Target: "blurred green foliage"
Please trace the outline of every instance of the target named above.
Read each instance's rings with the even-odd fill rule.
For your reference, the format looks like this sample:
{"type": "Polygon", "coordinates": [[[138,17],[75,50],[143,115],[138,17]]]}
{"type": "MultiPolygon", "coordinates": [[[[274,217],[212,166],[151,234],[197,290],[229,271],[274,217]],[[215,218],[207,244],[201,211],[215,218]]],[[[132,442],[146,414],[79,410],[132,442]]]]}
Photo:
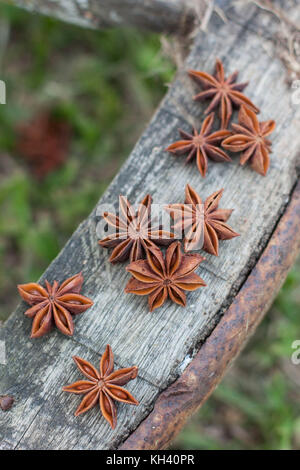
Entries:
{"type": "Polygon", "coordinates": [[[6,44],[0,44],[2,50],[1,79],[7,83],[7,105],[0,106],[0,314],[0,320],[6,318],[18,301],[15,290],[16,283],[36,280],[59,251],[79,223],[88,215],[132,148],[165,91],[167,83],[173,79],[174,66],[160,54],[160,42],[157,36],[124,30],[120,31],[113,30],[98,32],[86,30],[58,22],[49,18],[34,15],[0,4],[0,26],[9,27],[9,38],[6,44]],[[66,164],[46,177],[44,181],[37,181],[28,167],[16,150],[16,130],[21,122],[30,120],[41,109],[50,109],[53,114],[69,123],[73,131],[71,147],[66,164]]]}
{"type": "MultiPolygon", "coordinates": [[[[160,42],[157,36],[124,30],[90,31],[57,22],[51,19],[28,14],[2,4],[0,8],[0,22],[9,26],[9,39],[6,45],[0,44],[0,73],[7,86],[7,104],[0,107],[0,320],[6,318],[18,302],[15,284],[37,279],[55,256],[77,226],[90,212],[130,151],[166,90],[166,84],[172,80],[175,67],[160,53],[160,42]],[[43,181],[37,181],[15,149],[16,129],[19,123],[29,119],[40,109],[45,107],[67,120],[73,129],[72,145],[67,162],[43,181]]],[[[176,449],[292,449],[300,447],[300,413],[299,403],[300,367],[291,364],[292,342],[300,337],[299,321],[300,315],[300,268],[298,263],[291,272],[275,303],[246,349],[214,394],[188,424],[172,445],[176,449]]]]}

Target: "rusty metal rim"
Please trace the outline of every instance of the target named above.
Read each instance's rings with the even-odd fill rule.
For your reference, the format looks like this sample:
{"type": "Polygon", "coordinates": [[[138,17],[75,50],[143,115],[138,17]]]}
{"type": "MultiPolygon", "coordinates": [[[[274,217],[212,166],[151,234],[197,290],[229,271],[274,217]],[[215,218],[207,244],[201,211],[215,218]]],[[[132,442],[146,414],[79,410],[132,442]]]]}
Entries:
{"type": "Polygon", "coordinates": [[[270,240],[237,296],[218,324],[184,372],[178,379],[159,395],[153,410],[131,435],[124,442],[118,449],[123,450],[134,450],[161,449],[165,448],[185,424],[187,418],[199,408],[207,399],[221,380],[230,364],[239,353],[266,313],[300,250],[300,238],[299,234],[300,220],[300,180],[293,191],[291,199],[270,240]]]}

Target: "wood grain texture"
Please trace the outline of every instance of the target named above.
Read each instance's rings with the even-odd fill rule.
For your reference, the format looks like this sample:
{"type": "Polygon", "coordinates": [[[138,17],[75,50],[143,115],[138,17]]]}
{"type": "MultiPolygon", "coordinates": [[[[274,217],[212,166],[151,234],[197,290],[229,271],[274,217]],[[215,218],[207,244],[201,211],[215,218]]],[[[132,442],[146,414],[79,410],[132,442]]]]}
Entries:
{"type": "MultiPolygon", "coordinates": [[[[100,29],[116,26],[132,26],[147,30],[158,32],[185,34],[192,29],[195,18],[195,4],[194,0],[11,0],[8,2],[32,12],[44,14],[71,23],[81,26],[100,29]]],[[[201,5],[205,9],[206,4],[204,0],[197,0],[197,13],[202,11],[201,5]]]]}
{"type": "MultiPolygon", "coordinates": [[[[258,29],[272,34],[275,24],[272,16],[248,5],[237,10],[227,9],[228,22],[224,23],[218,16],[214,16],[207,33],[199,32],[187,61],[129,158],[98,204],[117,204],[119,193],[125,194],[135,204],[149,191],[157,204],[183,201],[185,184],[189,182],[204,198],[221,187],[225,188],[221,207],[235,209],[229,223],[242,236],[221,244],[219,257],[208,256],[197,272],[207,282],[207,287],[188,294],[186,309],[167,302],[162,308],[149,315],[146,298],[123,294],[123,289],[129,277],[123,265],[109,266],[107,251],[98,247],[96,234],[97,208],[78,228],[62,251],[45,272],[43,279],[60,281],[82,269],[85,280],[82,292],[94,300],[94,306],[76,319],[74,338],[67,338],[54,331],[45,338],[29,340],[31,321],[24,317],[25,304],[21,304],[0,331],[0,341],[6,341],[7,365],[0,365],[0,394],[10,393],[16,400],[14,407],[8,412],[0,414],[0,444],[18,449],[116,449],[149,413],[159,393],[183,372],[238,291],[270,236],[287,202],[297,178],[296,169],[299,155],[300,137],[300,107],[291,104],[292,90],[286,86],[284,65],[266,49],[263,35],[255,34],[258,29]],[[238,157],[230,164],[209,164],[207,177],[203,180],[193,164],[184,166],[184,159],[170,156],[162,150],[177,138],[177,127],[190,131],[191,125],[199,127],[205,106],[191,101],[196,89],[187,76],[186,70],[192,68],[213,71],[216,56],[223,60],[228,74],[239,68],[241,81],[251,80],[245,92],[261,110],[260,120],[275,119],[278,127],[272,137],[273,149],[269,171],[265,179],[247,167],[243,168],[238,165],[238,157]],[[127,387],[141,403],[140,407],[118,406],[118,427],[113,432],[100,416],[96,408],[77,419],[73,415],[80,398],[62,392],[60,387],[80,377],[70,356],[75,354],[85,358],[96,365],[107,343],[112,345],[118,367],[139,365],[139,377],[127,387]]],[[[299,11],[291,1],[289,13],[295,18],[299,11]]]]}
{"type": "Polygon", "coordinates": [[[232,303],[181,376],[161,393],[155,403],[154,409],[147,417],[119,448],[119,450],[135,450],[165,449],[176,436],[186,422],[189,416],[197,411],[209,397],[223,377],[251,336],[269,308],[297,257],[300,251],[300,239],[299,235],[300,219],[300,180],[298,180],[287,207],[280,219],[265,249],[232,303]]]}

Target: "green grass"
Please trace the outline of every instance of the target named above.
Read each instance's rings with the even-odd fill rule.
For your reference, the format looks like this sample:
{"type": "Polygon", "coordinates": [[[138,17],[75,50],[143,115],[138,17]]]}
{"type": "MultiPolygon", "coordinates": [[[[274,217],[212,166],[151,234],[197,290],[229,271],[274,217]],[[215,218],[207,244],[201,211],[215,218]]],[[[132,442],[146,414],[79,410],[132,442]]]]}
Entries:
{"type": "Polygon", "coordinates": [[[18,302],[15,289],[17,283],[36,280],[59,251],[80,222],[88,215],[130,151],[166,90],[166,84],[173,79],[174,66],[160,54],[160,39],[156,36],[127,30],[94,32],[67,25],[48,18],[31,15],[16,9],[0,5],[0,20],[10,21],[10,35],[1,69],[1,77],[7,84],[7,104],[0,106],[0,217],[0,320],[6,318],[18,302]],[[40,110],[45,108],[68,122],[73,132],[71,147],[66,164],[51,174],[43,181],[37,181],[28,167],[16,150],[16,128],[20,123],[30,119],[40,110]]]}
{"type": "MultiPolygon", "coordinates": [[[[7,105],[0,106],[0,317],[4,321],[17,304],[16,284],[37,279],[60,250],[80,222],[88,215],[130,151],[166,90],[166,86],[174,76],[174,66],[160,53],[160,42],[158,36],[126,30],[114,30],[98,32],[84,30],[45,18],[27,14],[19,10],[0,5],[0,18],[10,22],[10,37],[0,66],[1,78],[7,83],[7,105]],[[64,118],[73,129],[73,137],[67,162],[41,182],[36,180],[15,148],[17,124],[31,118],[39,109],[45,107],[64,118]]],[[[292,342],[300,337],[300,267],[298,263],[293,269],[273,306],[244,352],[214,394],[188,424],[173,444],[174,449],[293,449],[300,447],[300,411],[299,404],[300,366],[291,365],[292,342]]]]}

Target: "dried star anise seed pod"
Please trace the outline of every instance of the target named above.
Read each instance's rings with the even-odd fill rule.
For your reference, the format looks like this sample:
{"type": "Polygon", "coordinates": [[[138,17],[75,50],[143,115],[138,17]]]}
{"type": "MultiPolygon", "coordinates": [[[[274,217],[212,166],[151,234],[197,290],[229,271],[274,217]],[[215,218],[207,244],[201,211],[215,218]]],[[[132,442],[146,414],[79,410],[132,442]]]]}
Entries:
{"type": "Polygon", "coordinates": [[[152,199],[149,194],[142,200],[136,213],[125,196],[120,195],[119,200],[120,212],[119,216],[106,212],[102,216],[108,224],[114,228],[114,233],[99,241],[98,243],[105,248],[114,248],[109,259],[111,263],[123,262],[129,258],[131,262],[143,258],[148,247],[159,245],[168,245],[175,239],[172,233],[162,230],[160,226],[156,227],[151,227],[151,207],[152,199]]]}
{"type": "Polygon", "coordinates": [[[215,132],[211,132],[214,119],[214,113],[211,113],[203,122],[200,132],[198,133],[196,129],[193,129],[193,135],[179,129],[179,133],[183,139],[172,144],[164,150],[176,155],[180,155],[188,153],[186,163],[190,162],[192,159],[196,158],[197,167],[201,175],[205,178],[208,162],[208,158],[216,162],[232,161],[231,159],[219,146],[226,137],[230,135],[230,131],[223,129],[215,132]]]}
{"type": "Polygon", "coordinates": [[[82,313],[92,306],[93,302],[88,298],[79,294],[84,280],[82,274],[79,273],[64,281],[61,285],[55,280],[52,286],[46,279],[45,284],[45,288],[36,283],[31,283],[18,285],[18,290],[21,297],[31,306],[24,314],[33,320],[31,338],[35,338],[43,336],[51,330],[54,324],[63,334],[71,336],[74,331],[74,325],[72,315],[76,315],[82,313]]]}
{"type": "Polygon", "coordinates": [[[14,402],[14,398],[12,396],[6,395],[2,395],[4,396],[0,396],[0,407],[3,411],[7,411],[8,410],[12,407],[14,402]]]}
{"type": "Polygon", "coordinates": [[[125,293],[132,293],[138,295],[149,295],[148,300],[150,312],[163,305],[168,297],[174,302],[182,306],[186,306],[186,295],[184,291],[192,291],[206,285],[204,281],[194,272],[204,259],[203,257],[197,254],[182,254],[180,242],[174,242],[168,248],[164,259],[162,252],[157,248],[149,248],[147,251],[147,259],[133,262],[125,268],[134,276],[129,281],[125,289],[125,293]]]}
{"type": "Polygon", "coordinates": [[[175,233],[185,233],[184,244],[185,251],[190,251],[194,249],[202,249],[213,255],[218,256],[219,246],[219,240],[228,240],[240,235],[225,223],[232,213],[232,209],[219,209],[218,206],[223,193],[223,189],[215,192],[202,203],[202,200],[195,190],[188,184],[185,191],[186,196],[184,204],[171,204],[165,207],[170,214],[174,221],[174,227],[175,233]],[[204,246],[199,246],[202,240],[204,246]]]}
{"type": "Polygon", "coordinates": [[[223,63],[217,58],[215,77],[209,74],[201,71],[191,70],[188,72],[191,77],[205,89],[194,97],[194,100],[199,101],[210,99],[211,103],[205,111],[206,115],[219,106],[219,114],[221,121],[221,128],[227,128],[232,114],[232,110],[233,106],[239,107],[239,106],[243,105],[255,112],[258,113],[259,109],[242,93],[243,89],[248,85],[248,82],[236,84],[238,73],[237,71],[232,74],[227,78],[225,77],[223,63]]]}
{"type": "Polygon", "coordinates": [[[270,164],[269,154],[271,151],[271,142],[266,137],[274,131],[276,125],[274,120],[259,122],[255,113],[249,109],[242,106],[239,112],[239,124],[231,124],[234,131],[233,135],[225,139],[221,144],[224,148],[233,152],[242,152],[239,164],[244,165],[248,160],[253,170],[264,176],[265,176],[270,164]]]}
{"type": "Polygon", "coordinates": [[[137,377],[139,367],[135,366],[114,371],[114,357],[110,345],[107,345],[104,353],[100,361],[100,372],[98,372],[94,366],[87,361],[76,356],[72,357],[81,373],[89,380],[81,380],[63,387],[63,391],[76,394],[83,394],[85,395],[75,413],[75,417],[87,411],[97,404],[99,404],[102,415],[109,423],[114,430],[117,423],[117,410],[114,401],[117,401],[133,405],[139,405],[138,401],[126,390],[121,387],[137,377]]]}

